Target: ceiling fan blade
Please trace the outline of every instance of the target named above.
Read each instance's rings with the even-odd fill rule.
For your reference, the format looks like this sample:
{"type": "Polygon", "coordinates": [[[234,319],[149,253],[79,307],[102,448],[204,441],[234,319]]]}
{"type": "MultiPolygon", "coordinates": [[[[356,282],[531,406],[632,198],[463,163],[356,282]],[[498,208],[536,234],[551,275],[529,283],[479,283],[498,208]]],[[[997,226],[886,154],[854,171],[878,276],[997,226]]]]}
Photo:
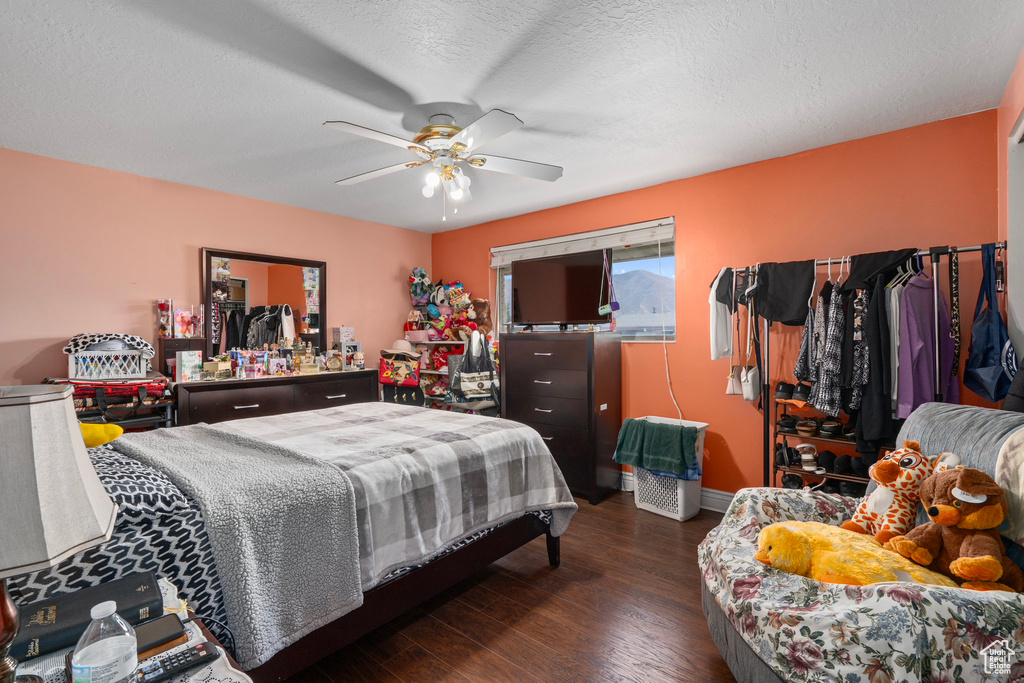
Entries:
{"type": "Polygon", "coordinates": [[[528,177],[551,182],[561,177],[563,171],[562,167],[523,160],[491,155],[474,155],[469,161],[471,166],[485,170],[528,177]]]}
{"type": "Polygon", "coordinates": [[[430,150],[416,143],[385,133],[347,122],[341,121],[327,121],[322,125],[341,131],[355,134],[389,144],[409,149],[412,151],[422,154],[430,155],[430,150]]]}
{"type": "Polygon", "coordinates": [[[475,149],[524,125],[522,121],[512,114],[499,109],[493,109],[468,125],[451,138],[451,148],[458,153],[464,155],[470,153],[475,149]]]}
{"type": "Polygon", "coordinates": [[[381,168],[373,171],[367,172],[336,181],[337,185],[351,185],[393,173],[408,168],[412,168],[428,162],[424,160],[403,163],[381,168]]]}

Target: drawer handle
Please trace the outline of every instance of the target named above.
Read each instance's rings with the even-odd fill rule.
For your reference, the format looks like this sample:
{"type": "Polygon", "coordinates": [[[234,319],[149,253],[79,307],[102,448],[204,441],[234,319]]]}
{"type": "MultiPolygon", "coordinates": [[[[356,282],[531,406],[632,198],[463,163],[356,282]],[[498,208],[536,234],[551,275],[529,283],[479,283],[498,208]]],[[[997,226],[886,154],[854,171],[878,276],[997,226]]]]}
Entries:
{"type": "Polygon", "coordinates": [[[552,381],[548,381],[534,380],[534,383],[539,384],[545,385],[549,385],[552,384],[552,381]]]}
{"type": "Polygon", "coordinates": [[[546,437],[542,436],[542,439],[546,441],[550,441],[553,440],[554,437],[546,437]]]}
{"type": "Polygon", "coordinates": [[[545,352],[547,353],[539,352],[535,352],[534,355],[537,356],[551,356],[554,354],[551,352],[545,352]]]}
{"type": "Polygon", "coordinates": [[[552,413],[554,409],[546,409],[534,408],[534,411],[538,412],[547,413],[552,413]]]}
{"type": "Polygon", "coordinates": [[[234,409],[238,410],[243,409],[247,409],[258,408],[260,404],[258,404],[244,405],[239,406],[239,405],[234,406],[234,409]]]}
{"type": "Polygon", "coordinates": [[[348,395],[346,394],[341,394],[337,395],[329,395],[325,396],[325,399],[330,400],[344,398],[348,395]]]}

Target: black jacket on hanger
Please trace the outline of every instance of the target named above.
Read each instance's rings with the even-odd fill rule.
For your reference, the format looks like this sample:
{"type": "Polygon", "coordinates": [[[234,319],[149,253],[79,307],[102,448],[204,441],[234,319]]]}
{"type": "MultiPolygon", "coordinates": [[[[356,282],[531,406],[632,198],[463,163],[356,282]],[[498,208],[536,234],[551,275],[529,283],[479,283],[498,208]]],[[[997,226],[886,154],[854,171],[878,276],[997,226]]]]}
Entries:
{"type": "Polygon", "coordinates": [[[856,448],[867,465],[874,464],[880,448],[892,439],[895,434],[895,424],[892,418],[890,335],[886,305],[886,286],[888,279],[883,275],[876,275],[874,282],[874,291],[868,306],[864,332],[868,347],[870,373],[866,385],[856,426],[856,448]]]}

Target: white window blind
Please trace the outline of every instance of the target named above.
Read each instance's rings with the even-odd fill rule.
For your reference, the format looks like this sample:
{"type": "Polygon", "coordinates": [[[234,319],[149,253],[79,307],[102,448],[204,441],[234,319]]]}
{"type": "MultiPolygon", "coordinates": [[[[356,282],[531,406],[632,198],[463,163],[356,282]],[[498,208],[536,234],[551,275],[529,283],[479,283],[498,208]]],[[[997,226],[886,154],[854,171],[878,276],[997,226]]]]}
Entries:
{"type": "Polygon", "coordinates": [[[499,268],[510,264],[514,261],[605,249],[655,244],[674,240],[674,216],[663,219],[541,240],[491,248],[491,268],[499,268]]]}

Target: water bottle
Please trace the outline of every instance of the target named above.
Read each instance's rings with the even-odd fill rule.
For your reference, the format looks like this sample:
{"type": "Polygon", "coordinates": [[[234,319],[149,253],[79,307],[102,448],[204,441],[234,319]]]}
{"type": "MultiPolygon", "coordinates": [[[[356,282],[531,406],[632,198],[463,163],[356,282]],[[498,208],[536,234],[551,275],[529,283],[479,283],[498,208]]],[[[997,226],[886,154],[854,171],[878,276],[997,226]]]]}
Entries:
{"type": "Polygon", "coordinates": [[[77,643],[72,658],[72,671],[73,683],[135,683],[138,664],[137,641],[134,629],[116,613],[116,601],[107,601],[94,606],[91,610],[92,621],[77,643]]]}

